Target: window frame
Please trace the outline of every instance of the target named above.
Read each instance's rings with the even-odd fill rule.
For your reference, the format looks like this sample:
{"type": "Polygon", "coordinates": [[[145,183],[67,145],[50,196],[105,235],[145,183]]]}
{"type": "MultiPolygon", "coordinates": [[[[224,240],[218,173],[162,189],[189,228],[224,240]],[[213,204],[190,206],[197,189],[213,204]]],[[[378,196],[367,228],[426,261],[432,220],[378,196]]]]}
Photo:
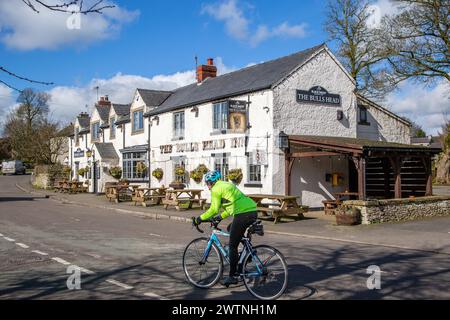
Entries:
{"type": "Polygon", "coordinates": [[[212,120],[212,127],[214,131],[218,132],[229,130],[229,102],[227,101],[221,101],[223,102],[218,102],[213,104],[212,109],[213,107],[212,120]],[[220,113],[216,116],[217,112],[215,112],[219,109],[218,113],[220,113]]]}
{"type": "Polygon", "coordinates": [[[213,166],[214,170],[219,171],[220,171],[223,180],[225,180],[228,175],[230,169],[230,165],[229,161],[230,155],[228,154],[214,154],[213,156],[212,154],[213,162],[213,166]],[[217,168],[220,167],[220,169],[217,168]]]}
{"type": "Polygon", "coordinates": [[[144,132],[144,109],[142,108],[138,109],[136,109],[132,111],[132,134],[135,134],[144,132]],[[136,115],[138,115],[138,127],[141,123],[142,125],[142,129],[141,127],[137,128],[135,127],[136,123],[136,115]]]}
{"type": "Polygon", "coordinates": [[[136,181],[140,182],[148,180],[148,172],[145,172],[142,177],[138,177],[136,171],[136,167],[138,162],[143,162],[147,165],[148,163],[146,157],[147,152],[139,151],[141,152],[130,152],[122,153],[122,165],[123,171],[122,178],[131,181],[136,181]],[[135,156],[139,153],[139,157],[135,156]]]}
{"type": "Polygon", "coordinates": [[[110,117],[109,122],[110,120],[110,139],[115,139],[116,137],[116,128],[115,126],[116,116],[112,116],[114,117],[110,117]]]}
{"type": "Polygon", "coordinates": [[[177,140],[179,140],[184,139],[185,133],[185,129],[186,125],[185,120],[185,111],[181,111],[177,112],[173,112],[173,138],[177,140]],[[177,128],[177,124],[180,124],[180,128],[177,128]],[[177,118],[180,118],[181,120],[177,122],[177,118]]]}
{"type": "Polygon", "coordinates": [[[91,123],[91,141],[99,141],[100,139],[100,132],[101,130],[100,125],[100,121],[96,121],[96,122],[91,123]],[[96,131],[95,132],[95,127],[98,127],[98,130],[96,131]]]}
{"type": "Polygon", "coordinates": [[[370,125],[370,122],[368,122],[368,108],[367,108],[363,106],[358,106],[358,120],[359,118],[358,124],[363,125],[370,125]],[[362,118],[363,113],[365,115],[365,119],[362,118]]]}

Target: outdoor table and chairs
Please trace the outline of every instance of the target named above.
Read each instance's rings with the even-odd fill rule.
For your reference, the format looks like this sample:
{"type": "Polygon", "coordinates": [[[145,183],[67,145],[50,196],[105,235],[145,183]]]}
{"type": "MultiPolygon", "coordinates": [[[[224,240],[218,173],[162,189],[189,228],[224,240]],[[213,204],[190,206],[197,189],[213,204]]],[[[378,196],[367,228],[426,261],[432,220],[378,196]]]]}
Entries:
{"type": "Polygon", "coordinates": [[[201,198],[201,194],[203,190],[199,189],[169,189],[165,191],[166,193],[165,197],[162,202],[166,210],[167,210],[169,206],[174,206],[178,212],[181,209],[180,204],[188,204],[187,209],[192,209],[194,203],[198,204],[203,211],[206,200],[201,198]]]}
{"type": "Polygon", "coordinates": [[[117,204],[121,201],[132,201],[132,199],[135,194],[136,190],[141,187],[136,185],[122,184],[110,183],[109,184],[105,184],[105,194],[109,201],[114,200],[117,204]]]}
{"type": "Polygon", "coordinates": [[[264,217],[270,217],[274,218],[274,224],[278,223],[283,216],[296,216],[300,218],[304,218],[303,213],[307,211],[308,207],[299,205],[297,201],[297,197],[293,196],[274,195],[258,194],[249,194],[251,195],[246,195],[257,203],[257,211],[264,217]],[[270,203],[262,203],[266,200],[272,201],[270,203]]]}
{"type": "Polygon", "coordinates": [[[152,188],[137,188],[131,200],[135,202],[135,206],[137,203],[141,203],[143,207],[146,207],[148,201],[151,201],[153,205],[159,205],[163,202],[162,201],[166,196],[166,192],[167,188],[163,187],[156,187],[152,188]]]}

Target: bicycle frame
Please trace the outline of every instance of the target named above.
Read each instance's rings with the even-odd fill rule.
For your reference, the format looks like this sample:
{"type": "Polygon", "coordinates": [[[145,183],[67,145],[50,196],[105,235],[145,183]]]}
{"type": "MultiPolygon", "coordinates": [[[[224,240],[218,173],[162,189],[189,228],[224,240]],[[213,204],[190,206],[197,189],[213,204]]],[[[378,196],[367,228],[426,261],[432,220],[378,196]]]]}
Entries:
{"type": "MultiPolygon", "coordinates": [[[[229,238],[230,234],[221,230],[213,229],[206,248],[202,259],[200,263],[205,264],[209,256],[213,243],[217,246],[221,254],[224,258],[227,263],[230,264],[229,256],[222,245],[218,237],[219,235],[224,236],[229,238]]],[[[248,273],[247,276],[255,276],[257,277],[262,275],[264,271],[264,265],[256,254],[255,249],[254,251],[249,238],[242,238],[242,244],[244,245],[244,249],[241,251],[238,264],[243,265],[245,257],[247,256],[247,252],[251,253],[253,259],[259,263],[256,263],[257,272],[248,273]]]]}

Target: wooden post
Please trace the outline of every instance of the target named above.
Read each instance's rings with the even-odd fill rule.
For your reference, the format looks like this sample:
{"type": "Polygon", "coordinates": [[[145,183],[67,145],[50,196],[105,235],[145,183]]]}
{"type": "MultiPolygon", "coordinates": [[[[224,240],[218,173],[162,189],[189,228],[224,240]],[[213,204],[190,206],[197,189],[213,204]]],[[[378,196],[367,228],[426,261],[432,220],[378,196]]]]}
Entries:
{"type": "Polygon", "coordinates": [[[365,177],[366,173],[366,161],[364,157],[360,156],[353,156],[352,159],[354,163],[358,173],[358,188],[359,200],[365,200],[366,198],[366,181],[365,177]]]}
{"type": "Polygon", "coordinates": [[[425,196],[432,196],[433,194],[432,177],[433,179],[431,155],[427,157],[425,157],[421,158],[422,162],[424,166],[426,177],[427,175],[427,180],[425,196]]]}
{"type": "Polygon", "coordinates": [[[295,159],[296,158],[291,158],[287,153],[285,156],[285,191],[286,195],[291,195],[291,175],[293,166],[295,159]]]}
{"type": "Polygon", "coordinates": [[[397,155],[394,157],[389,157],[394,173],[395,179],[395,198],[399,199],[402,198],[402,192],[401,173],[401,169],[402,163],[401,158],[397,155]]]}
{"type": "Polygon", "coordinates": [[[384,175],[384,180],[385,198],[388,199],[389,199],[390,193],[390,173],[389,160],[386,158],[382,158],[383,169],[384,175]]]}

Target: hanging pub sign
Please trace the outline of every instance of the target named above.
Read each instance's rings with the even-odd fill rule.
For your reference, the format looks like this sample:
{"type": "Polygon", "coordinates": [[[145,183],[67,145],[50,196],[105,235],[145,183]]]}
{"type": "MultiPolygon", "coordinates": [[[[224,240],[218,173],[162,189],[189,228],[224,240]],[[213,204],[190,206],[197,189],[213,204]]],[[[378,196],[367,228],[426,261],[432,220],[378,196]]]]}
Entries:
{"type": "Polygon", "coordinates": [[[246,117],[246,107],[248,103],[246,101],[232,100],[231,100],[227,103],[229,103],[228,110],[229,108],[229,129],[233,130],[244,131],[246,130],[246,124],[247,126],[246,117]]]}
{"type": "Polygon", "coordinates": [[[75,151],[74,152],[74,158],[80,158],[84,157],[84,153],[85,155],[84,151],[79,148],[75,151]]]}
{"type": "Polygon", "coordinates": [[[308,91],[301,90],[297,90],[297,102],[302,102],[315,103],[339,106],[341,105],[341,96],[336,94],[331,94],[325,89],[319,86],[315,86],[308,91]]]}

